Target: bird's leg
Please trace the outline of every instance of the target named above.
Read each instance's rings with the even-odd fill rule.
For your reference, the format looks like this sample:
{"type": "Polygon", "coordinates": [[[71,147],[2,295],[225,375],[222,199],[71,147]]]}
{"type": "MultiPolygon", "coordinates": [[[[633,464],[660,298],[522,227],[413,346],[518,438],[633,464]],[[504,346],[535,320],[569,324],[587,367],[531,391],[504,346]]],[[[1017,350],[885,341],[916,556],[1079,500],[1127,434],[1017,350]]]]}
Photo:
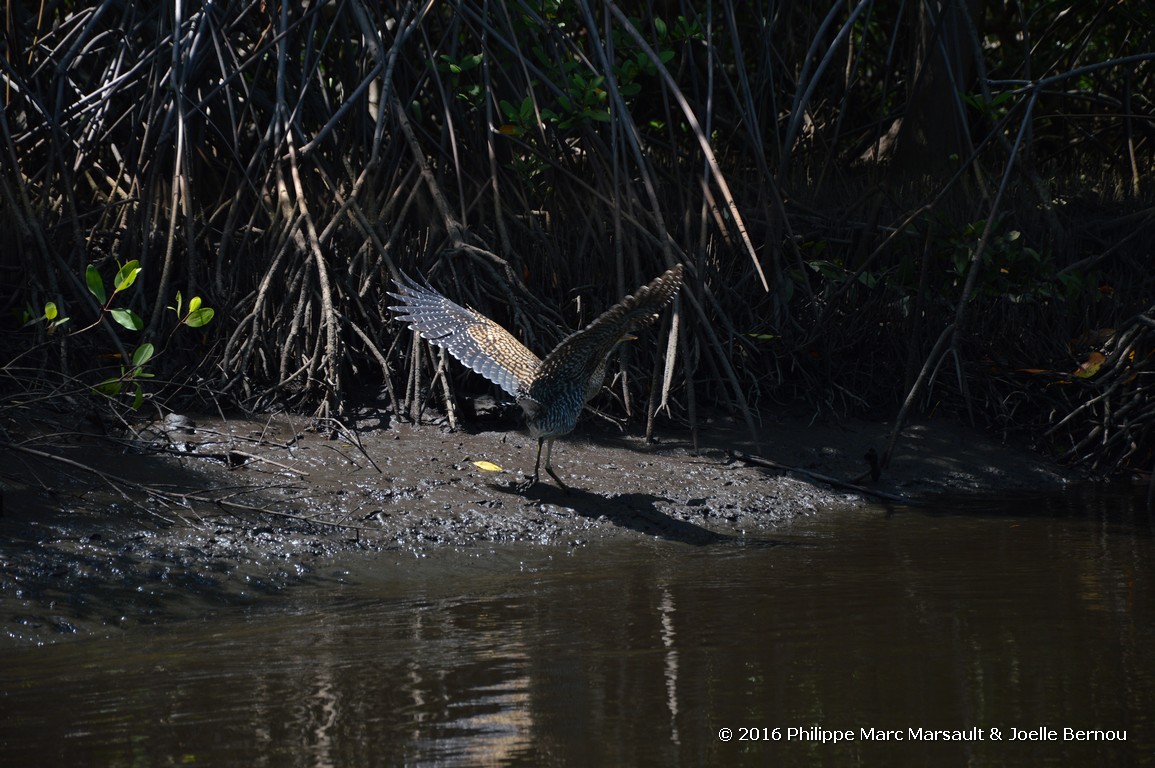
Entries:
{"type": "Polygon", "coordinates": [[[530,478],[517,486],[517,490],[524,491],[534,486],[538,482],[543,442],[545,443],[546,453],[545,467],[546,471],[562,489],[566,494],[571,493],[568,487],[553,470],[551,462],[552,454],[553,438],[545,438],[543,437],[538,439],[538,447],[534,472],[530,478]]]}
{"type": "MultiPolygon", "coordinates": [[[[532,477],[521,483],[517,487],[518,492],[527,490],[533,486],[538,482],[542,446],[544,439],[539,437],[538,442],[537,456],[535,462],[535,468],[532,477]]],[[[547,470],[552,475],[552,470],[549,469],[548,454],[547,456],[547,470]]],[[[550,442],[552,447],[552,439],[550,442]]]]}
{"type": "MultiPolygon", "coordinates": [[[[554,479],[564,492],[568,494],[571,491],[553,470],[551,463],[553,438],[549,438],[546,448],[546,455],[545,468],[548,474],[554,479]]],[[[539,456],[540,454],[540,446],[539,448],[539,456]]]]}

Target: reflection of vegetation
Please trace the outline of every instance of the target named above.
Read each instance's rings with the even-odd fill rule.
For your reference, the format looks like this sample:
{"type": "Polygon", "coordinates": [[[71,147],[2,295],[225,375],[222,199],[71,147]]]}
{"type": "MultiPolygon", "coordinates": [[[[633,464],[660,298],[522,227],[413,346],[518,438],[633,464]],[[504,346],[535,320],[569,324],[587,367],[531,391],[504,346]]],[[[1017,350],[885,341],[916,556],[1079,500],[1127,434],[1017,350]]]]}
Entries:
{"type": "MultiPolygon", "coordinates": [[[[1113,370],[1141,377],[1155,344],[1145,330],[1155,278],[1148,266],[1155,82],[1148,3],[896,3],[889,0],[754,7],[738,2],[658,4],[629,17],[616,5],[559,2],[420,4],[349,1],[340,5],[209,4],[181,16],[164,4],[13,6],[5,20],[4,111],[0,119],[0,212],[10,240],[3,267],[30,278],[19,302],[46,310],[15,347],[48,337],[58,307],[82,307],[85,264],[138,261],[147,284],[128,305],[151,344],[172,285],[184,285],[231,312],[214,326],[210,382],[220,400],[254,410],[284,403],[339,415],[352,378],[374,364],[398,400],[417,395],[425,372],[384,311],[387,277],[398,268],[433,273],[443,288],[533,338],[580,324],[670,262],[686,261],[693,269],[677,328],[682,376],[669,376],[641,345],[627,354],[638,375],[622,378],[627,406],[658,380],[667,391],[647,394],[692,421],[701,397],[740,413],[772,401],[804,399],[814,408],[840,411],[908,402],[980,414],[1005,427],[1062,427],[1052,437],[1078,444],[1092,429],[1139,436],[1109,462],[1149,463],[1153,416],[1138,406],[1117,413],[1144,389],[1119,383],[1100,412],[1082,405],[1107,395],[1097,383],[1113,370]],[[1106,328],[1136,335],[1129,355],[1098,347],[1106,362],[1055,401],[1055,387],[1009,370],[1073,371],[1089,358],[1069,341],[1106,328]]],[[[95,349],[71,349],[52,364],[64,369],[95,349]]],[[[190,356],[173,354],[174,374],[190,356]]]]}

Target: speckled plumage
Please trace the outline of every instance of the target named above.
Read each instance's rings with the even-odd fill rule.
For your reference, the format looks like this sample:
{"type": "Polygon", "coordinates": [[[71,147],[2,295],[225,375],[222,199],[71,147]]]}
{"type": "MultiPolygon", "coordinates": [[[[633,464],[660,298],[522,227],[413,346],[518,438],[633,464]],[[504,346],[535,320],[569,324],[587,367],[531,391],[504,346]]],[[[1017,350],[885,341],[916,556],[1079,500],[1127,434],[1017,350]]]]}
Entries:
{"type": "Polygon", "coordinates": [[[543,443],[546,447],[545,469],[563,489],[568,489],[551,468],[552,440],[572,431],[584,405],[601,391],[610,352],[634,330],[652,321],[682,286],[683,265],[677,265],[619,302],[581,330],[565,338],[542,361],[501,326],[473,310],[454,303],[432,289],[405,277],[397,282],[398,293],[390,293],[404,304],[390,307],[410,328],[516,398],[525,413],[530,434],[539,440],[534,474],[522,487],[537,483],[543,443]]]}

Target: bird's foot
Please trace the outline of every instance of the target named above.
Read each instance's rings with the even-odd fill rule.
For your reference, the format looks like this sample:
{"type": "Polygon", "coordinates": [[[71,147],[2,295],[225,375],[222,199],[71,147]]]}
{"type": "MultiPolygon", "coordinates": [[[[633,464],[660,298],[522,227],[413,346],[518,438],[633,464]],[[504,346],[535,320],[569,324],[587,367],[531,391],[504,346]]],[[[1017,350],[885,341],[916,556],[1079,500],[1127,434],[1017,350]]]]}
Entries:
{"type": "Polygon", "coordinates": [[[551,466],[547,462],[546,470],[562,490],[564,494],[568,495],[571,493],[570,489],[553,470],[551,466]]]}
{"type": "MultiPolygon", "coordinates": [[[[518,492],[524,493],[537,485],[539,480],[538,475],[534,475],[519,483],[515,484],[514,488],[518,492]]],[[[557,482],[563,494],[568,495],[571,493],[571,489],[551,473],[551,474],[557,482]]]]}

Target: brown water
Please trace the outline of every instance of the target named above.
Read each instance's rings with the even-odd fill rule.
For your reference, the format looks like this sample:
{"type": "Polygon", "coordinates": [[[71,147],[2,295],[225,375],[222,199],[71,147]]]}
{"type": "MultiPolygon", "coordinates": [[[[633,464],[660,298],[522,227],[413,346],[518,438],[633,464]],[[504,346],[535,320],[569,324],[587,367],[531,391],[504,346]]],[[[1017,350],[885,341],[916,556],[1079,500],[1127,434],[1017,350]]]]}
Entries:
{"type": "Polygon", "coordinates": [[[0,658],[0,764],[18,766],[690,765],[1132,765],[1155,764],[1155,559],[1151,520],[1125,497],[1070,496],[1056,500],[1020,498],[957,509],[871,511],[807,518],[773,533],[773,542],[697,547],[654,540],[566,549],[488,547],[419,559],[399,553],[350,561],[347,575],[245,607],[208,607],[195,619],[46,647],[5,651],[0,658]],[[1125,741],[1072,741],[1063,729],[1125,731],[1125,741]],[[965,731],[962,742],[912,740],[919,729],[965,731]],[[888,742],[863,738],[870,729],[899,731],[888,742]],[[1014,729],[1049,739],[1009,741],[1014,729]],[[831,743],[834,731],[849,731],[853,739],[831,743]]]}

